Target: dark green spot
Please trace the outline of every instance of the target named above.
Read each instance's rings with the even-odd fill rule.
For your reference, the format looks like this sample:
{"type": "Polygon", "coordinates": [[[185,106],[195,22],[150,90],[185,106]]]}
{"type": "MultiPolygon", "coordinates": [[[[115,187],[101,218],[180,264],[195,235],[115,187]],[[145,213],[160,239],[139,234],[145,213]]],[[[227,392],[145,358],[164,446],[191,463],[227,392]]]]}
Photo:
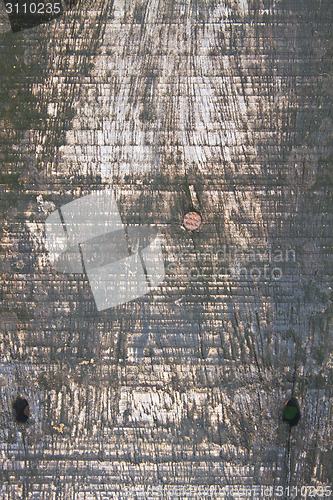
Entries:
{"type": "Polygon", "coordinates": [[[298,412],[297,407],[287,406],[284,411],[284,418],[287,420],[293,419],[296,415],[298,412]]]}
{"type": "Polygon", "coordinates": [[[292,397],[286,404],[283,411],[283,420],[287,422],[290,426],[295,426],[299,422],[301,415],[300,408],[298,402],[295,397],[292,397]]]}

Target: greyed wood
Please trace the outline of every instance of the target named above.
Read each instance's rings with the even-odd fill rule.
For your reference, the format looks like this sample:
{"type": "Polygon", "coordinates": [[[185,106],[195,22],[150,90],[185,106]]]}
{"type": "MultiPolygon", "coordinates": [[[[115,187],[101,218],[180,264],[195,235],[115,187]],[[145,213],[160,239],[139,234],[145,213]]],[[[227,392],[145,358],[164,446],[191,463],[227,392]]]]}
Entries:
{"type": "MultiPolygon", "coordinates": [[[[120,0],[83,4],[53,23],[19,34],[1,35],[2,162],[1,167],[1,421],[2,499],[73,499],[120,498],[120,488],[148,485],[165,485],[166,498],[172,498],[172,485],[318,485],[329,482],[332,419],[330,387],[332,383],[331,228],[330,103],[329,2],[240,2],[152,0],[143,3],[120,0]],[[43,238],[45,218],[57,207],[87,193],[112,185],[125,222],[157,224],[162,239],[167,277],[155,293],[102,313],[97,313],[88,283],[80,276],[55,273],[48,261],[43,238]],[[235,251],[295,250],[295,258],[278,263],[284,273],[280,280],[228,279],[218,274],[217,254],[226,247],[230,252],[222,266],[235,266],[235,251]],[[282,420],[282,405],[293,392],[300,402],[302,418],[289,437],[288,426],[282,420]],[[15,422],[10,407],[18,393],[30,402],[30,423],[20,427],[15,422]],[[193,191],[204,222],[200,231],[192,234],[182,227],[182,216],[193,207],[193,191]]],[[[188,490],[187,498],[196,498],[195,490],[188,490]]]]}

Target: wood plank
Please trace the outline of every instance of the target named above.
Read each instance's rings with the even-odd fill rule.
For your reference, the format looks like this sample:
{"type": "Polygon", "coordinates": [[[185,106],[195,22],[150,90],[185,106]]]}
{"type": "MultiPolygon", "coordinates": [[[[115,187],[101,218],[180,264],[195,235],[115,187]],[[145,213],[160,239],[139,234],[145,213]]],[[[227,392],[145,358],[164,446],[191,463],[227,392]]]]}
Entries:
{"type": "Polygon", "coordinates": [[[273,493],[260,491],[258,498],[278,498],[281,486],[285,498],[289,489],[299,499],[301,486],[328,486],[331,478],[332,408],[332,211],[331,136],[330,1],[216,0],[97,1],[79,4],[54,22],[19,33],[1,35],[1,193],[0,415],[1,499],[44,499],[169,498],[197,498],[211,486],[212,498],[239,498],[235,493],[222,491],[222,487],[273,487],[273,493]],[[156,224],[161,236],[166,273],[164,283],[148,295],[106,311],[97,312],[88,281],[81,275],[59,274],[51,267],[45,245],[44,222],[51,212],[74,199],[106,187],[113,187],[124,224],[156,224]],[[298,399],[303,417],[292,430],[282,419],[283,405],[292,394],[298,399]],[[30,417],[26,424],[16,424],[11,405],[18,394],[29,401],[30,417]],[[191,234],[182,227],[182,216],[194,206],[203,216],[203,228],[191,234]]]}

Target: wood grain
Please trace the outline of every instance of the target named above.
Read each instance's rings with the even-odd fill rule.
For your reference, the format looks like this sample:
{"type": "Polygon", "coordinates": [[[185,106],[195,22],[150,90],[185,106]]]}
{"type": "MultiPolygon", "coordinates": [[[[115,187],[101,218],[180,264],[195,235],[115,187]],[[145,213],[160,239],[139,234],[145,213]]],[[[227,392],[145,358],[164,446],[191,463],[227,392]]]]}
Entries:
{"type": "Polygon", "coordinates": [[[149,0],[143,1],[109,0],[83,3],[52,23],[20,33],[1,35],[1,57],[4,70],[1,80],[1,195],[0,412],[1,500],[40,499],[201,498],[199,487],[212,487],[212,498],[239,498],[235,493],[217,492],[222,486],[273,486],[276,499],[278,486],[328,485],[331,477],[332,409],[332,177],[330,149],[331,133],[330,2],[253,0],[149,0]],[[153,293],[108,311],[98,312],[85,277],[54,272],[45,249],[44,220],[56,208],[95,189],[113,186],[124,223],[157,225],[162,241],[167,278],[153,293]],[[303,417],[292,431],[282,419],[283,405],[292,394],[298,399],[303,417]],[[27,425],[16,424],[11,408],[17,394],[28,400],[31,414],[27,425]],[[184,214],[193,208],[200,211],[204,222],[199,232],[187,232],[181,224],[184,214]]]}

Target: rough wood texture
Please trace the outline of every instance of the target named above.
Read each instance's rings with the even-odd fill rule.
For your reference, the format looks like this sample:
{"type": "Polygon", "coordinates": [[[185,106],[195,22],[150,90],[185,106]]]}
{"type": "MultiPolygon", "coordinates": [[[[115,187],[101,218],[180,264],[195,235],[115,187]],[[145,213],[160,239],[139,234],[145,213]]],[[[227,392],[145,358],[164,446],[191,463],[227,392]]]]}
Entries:
{"type": "Polygon", "coordinates": [[[333,126],[329,114],[332,95],[329,36],[331,1],[288,0],[145,0],[105,0],[82,4],[54,22],[22,33],[1,35],[1,124],[1,201],[0,406],[1,499],[34,499],[201,498],[199,487],[213,485],[212,498],[241,498],[235,493],[218,494],[217,486],[267,485],[276,488],[270,498],[278,498],[277,486],[328,485],[331,477],[332,409],[332,297],[331,293],[332,183],[329,148],[333,126]],[[48,260],[44,238],[44,219],[57,207],[88,192],[112,185],[125,222],[157,224],[161,235],[167,275],[162,285],[153,294],[104,312],[97,313],[87,281],[80,275],[56,274],[48,260]],[[298,398],[303,417],[290,434],[282,418],[282,407],[291,393],[298,398]],[[26,425],[16,425],[10,405],[18,394],[29,401],[31,417],[26,425]],[[193,207],[202,213],[203,225],[199,232],[189,233],[181,226],[184,213],[193,207]],[[274,258],[264,257],[270,247],[274,258]]]}

